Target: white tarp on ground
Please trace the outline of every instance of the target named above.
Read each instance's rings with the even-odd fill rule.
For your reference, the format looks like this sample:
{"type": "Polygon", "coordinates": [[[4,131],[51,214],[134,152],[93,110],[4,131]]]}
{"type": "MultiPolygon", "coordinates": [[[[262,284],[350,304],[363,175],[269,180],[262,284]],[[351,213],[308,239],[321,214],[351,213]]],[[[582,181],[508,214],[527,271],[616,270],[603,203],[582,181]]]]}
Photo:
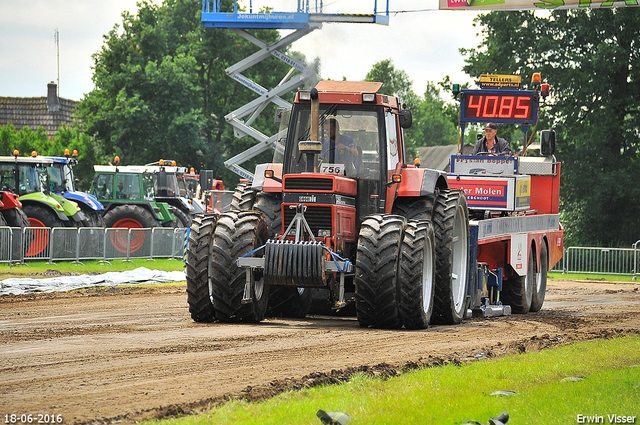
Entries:
{"type": "Polygon", "coordinates": [[[14,278],[6,279],[0,282],[0,295],[15,294],[15,295],[22,294],[44,292],[48,293],[53,292],[59,292],[85,288],[114,286],[126,284],[158,283],[167,282],[177,282],[187,280],[184,271],[178,271],[168,272],[148,269],[141,267],[134,270],[122,272],[109,272],[97,275],[60,276],[60,277],[36,279],[30,278],[14,278]]]}

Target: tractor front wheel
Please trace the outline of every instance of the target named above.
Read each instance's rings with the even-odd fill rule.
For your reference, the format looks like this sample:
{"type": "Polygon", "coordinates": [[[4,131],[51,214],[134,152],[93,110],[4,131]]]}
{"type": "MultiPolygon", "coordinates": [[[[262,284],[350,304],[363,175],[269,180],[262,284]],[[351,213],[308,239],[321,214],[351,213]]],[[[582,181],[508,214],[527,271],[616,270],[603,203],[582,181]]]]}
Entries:
{"type": "Polygon", "coordinates": [[[218,216],[216,213],[207,213],[198,215],[193,219],[189,234],[186,256],[186,262],[187,300],[189,307],[189,311],[193,320],[197,322],[211,322],[215,319],[215,315],[210,295],[209,280],[209,272],[210,274],[209,262],[212,240],[218,216]]]}
{"type": "Polygon", "coordinates": [[[247,322],[256,323],[262,321],[265,315],[269,296],[269,286],[265,284],[261,270],[251,271],[250,279],[251,285],[250,302],[242,302],[246,279],[246,269],[237,266],[236,260],[246,255],[257,256],[262,255],[263,250],[254,251],[263,246],[267,239],[267,230],[265,221],[260,214],[250,211],[237,212],[233,211],[221,215],[218,220],[213,238],[211,261],[211,274],[213,304],[216,317],[223,322],[247,322]]]}
{"type": "Polygon", "coordinates": [[[47,248],[49,241],[49,232],[51,231],[43,228],[65,227],[65,222],[60,219],[53,211],[41,205],[28,204],[23,206],[22,209],[28,218],[30,227],[37,229],[32,229],[33,239],[25,255],[26,256],[36,256],[42,253],[47,248]]]}
{"type": "Polygon", "coordinates": [[[357,318],[361,327],[390,328],[398,328],[402,326],[402,319],[400,313],[400,295],[397,281],[400,251],[406,220],[402,217],[394,215],[373,215],[363,221],[358,239],[355,269],[355,293],[357,318]]]}

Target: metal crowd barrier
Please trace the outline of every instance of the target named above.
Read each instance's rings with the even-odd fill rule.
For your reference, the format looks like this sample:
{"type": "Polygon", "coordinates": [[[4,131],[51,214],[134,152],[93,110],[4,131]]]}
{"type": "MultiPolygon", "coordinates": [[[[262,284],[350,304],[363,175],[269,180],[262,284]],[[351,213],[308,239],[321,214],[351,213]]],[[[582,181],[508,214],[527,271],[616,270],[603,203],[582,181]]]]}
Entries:
{"type": "Polygon", "coordinates": [[[640,265],[640,240],[630,248],[577,247],[564,248],[563,259],[554,267],[553,271],[561,271],[564,273],[595,273],[606,274],[633,275],[633,280],[640,272],[638,268],[640,265]]]}
{"type": "Polygon", "coordinates": [[[54,228],[28,227],[23,229],[0,226],[0,263],[23,264],[28,260],[45,261],[52,263],[59,261],[71,261],[79,263],[86,260],[100,260],[106,262],[113,260],[121,260],[125,261],[137,258],[151,259],[158,258],[183,259],[185,242],[189,228],[152,228],[136,229],[84,227],[80,228],[54,228]]]}

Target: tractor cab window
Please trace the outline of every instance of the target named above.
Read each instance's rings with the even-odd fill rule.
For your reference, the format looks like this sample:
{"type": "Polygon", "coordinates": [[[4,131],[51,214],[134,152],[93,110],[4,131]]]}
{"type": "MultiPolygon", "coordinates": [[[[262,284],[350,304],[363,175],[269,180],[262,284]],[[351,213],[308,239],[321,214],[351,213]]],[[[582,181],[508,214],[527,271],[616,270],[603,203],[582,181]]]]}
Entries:
{"type": "Polygon", "coordinates": [[[95,198],[108,200],[112,199],[113,192],[113,188],[114,174],[99,174],[95,179],[93,187],[93,195],[97,197],[95,198]]]}
{"type": "Polygon", "coordinates": [[[50,187],[53,192],[60,192],[68,190],[64,184],[64,172],[62,168],[62,164],[54,164],[48,168],[49,179],[50,187]]]}
{"type": "Polygon", "coordinates": [[[118,173],[116,180],[116,199],[129,200],[140,200],[141,198],[139,181],[138,174],[122,173],[118,173]]]}
{"type": "MultiPolygon", "coordinates": [[[[378,114],[376,108],[364,107],[352,108],[320,105],[320,112],[318,138],[322,145],[322,150],[316,157],[318,172],[337,173],[354,178],[379,179],[380,162],[379,155],[378,114]]],[[[297,142],[310,140],[310,108],[306,109],[300,108],[294,116],[295,121],[291,129],[293,137],[289,139],[293,142],[289,148],[286,160],[288,168],[288,173],[300,173],[305,171],[307,156],[300,153],[297,142]]]]}
{"type": "Polygon", "coordinates": [[[41,185],[37,170],[35,166],[28,164],[19,165],[18,188],[18,194],[22,195],[41,191],[41,185]]]}
{"type": "Polygon", "coordinates": [[[0,164],[0,174],[1,190],[6,190],[14,192],[15,191],[14,168],[15,168],[13,164],[0,164]]]}
{"type": "Polygon", "coordinates": [[[400,160],[399,158],[398,139],[398,134],[396,122],[396,115],[386,111],[385,116],[385,122],[387,142],[387,180],[390,180],[392,175],[395,171],[396,166],[400,160]]]}
{"type": "MultiPolygon", "coordinates": [[[[179,196],[180,190],[177,177],[175,173],[165,173],[164,178],[158,178],[158,174],[153,174],[154,193],[158,196],[162,196],[175,197],[179,196]]],[[[153,197],[153,193],[151,196],[153,197]]]]}
{"type": "Polygon", "coordinates": [[[143,193],[142,193],[144,201],[154,201],[155,197],[153,178],[153,175],[148,173],[142,173],[142,187],[143,193]]]}

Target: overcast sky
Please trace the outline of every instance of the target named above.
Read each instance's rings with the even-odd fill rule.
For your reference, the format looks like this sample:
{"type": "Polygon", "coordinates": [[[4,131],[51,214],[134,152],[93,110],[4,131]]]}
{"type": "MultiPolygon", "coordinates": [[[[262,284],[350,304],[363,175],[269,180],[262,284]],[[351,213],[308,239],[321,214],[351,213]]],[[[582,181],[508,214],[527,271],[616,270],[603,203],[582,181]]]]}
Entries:
{"type": "MultiPolygon", "coordinates": [[[[361,24],[327,24],[296,42],[292,47],[311,58],[318,56],[322,59],[322,78],[362,80],[375,62],[391,58],[396,68],[405,71],[413,82],[414,91],[420,95],[424,92],[427,81],[439,82],[448,74],[454,82],[464,83],[468,80],[461,70],[465,62],[457,50],[462,47],[473,48],[479,44],[478,28],[471,26],[477,12],[437,10],[437,0],[389,0],[391,12],[408,11],[403,13],[391,13],[389,25],[361,24]]],[[[47,83],[58,80],[57,48],[54,37],[55,29],[59,31],[60,82],[59,96],[79,101],[93,88],[91,55],[99,50],[103,43],[103,35],[122,22],[121,13],[126,10],[137,13],[136,0],[110,0],[106,1],[84,0],[0,0],[0,96],[31,97],[45,96],[47,83]]],[[[374,0],[324,0],[324,13],[373,13],[374,0]]],[[[274,7],[275,11],[293,12],[297,5],[297,0],[253,0],[254,12],[262,5],[274,7]]],[[[386,9],[386,1],[378,0],[378,11],[386,9]]],[[[309,0],[314,6],[317,0],[309,0]]],[[[208,29],[219,32],[224,29],[208,29]]]]}

